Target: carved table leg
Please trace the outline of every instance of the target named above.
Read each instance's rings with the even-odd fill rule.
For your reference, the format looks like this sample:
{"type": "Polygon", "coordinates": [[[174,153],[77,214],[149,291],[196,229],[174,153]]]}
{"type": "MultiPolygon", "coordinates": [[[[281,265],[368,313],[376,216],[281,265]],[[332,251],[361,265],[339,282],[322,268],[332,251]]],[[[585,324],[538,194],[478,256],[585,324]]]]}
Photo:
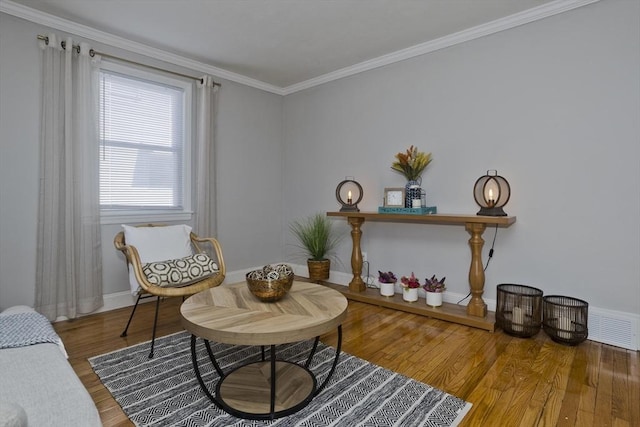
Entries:
{"type": "Polygon", "coordinates": [[[486,224],[478,223],[466,223],[465,228],[470,234],[469,244],[471,248],[471,262],[469,274],[469,280],[472,296],[467,308],[467,314],[473,316],[486,317],[487,313],[487,306],[482,297],[484,290],[485,278],[482,260],[482,250],[484,242],[482,235],[486,228],[486,224]]]}
{"type": "Polygon", "coordinates": [[[352,228],[351,234],[352,238],[352,248],[351,265],[353,274],[353,278],[349,284],[349,290],[354,291],[361,292],[365,290],[366,286],[361,277],[363,262],[360,241],[362,233],[360,227],[363,222],[364,224],[364,218],[360,217],[348,217],[348,222],[352,228]]]}

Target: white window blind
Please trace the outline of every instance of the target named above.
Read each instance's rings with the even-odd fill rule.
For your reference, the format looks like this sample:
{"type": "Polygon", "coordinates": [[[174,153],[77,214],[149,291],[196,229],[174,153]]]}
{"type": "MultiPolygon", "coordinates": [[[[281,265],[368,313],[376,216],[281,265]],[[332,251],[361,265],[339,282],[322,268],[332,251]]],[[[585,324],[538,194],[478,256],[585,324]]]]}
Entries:
{"type": "Polygon", "coordinates": [[[186,105],[185,88],[157,81],[103,69],[100,74],[100,202],[102,211],[185,211],[186,207],[187,182],[185,159],[188,153],[186,105]]]}

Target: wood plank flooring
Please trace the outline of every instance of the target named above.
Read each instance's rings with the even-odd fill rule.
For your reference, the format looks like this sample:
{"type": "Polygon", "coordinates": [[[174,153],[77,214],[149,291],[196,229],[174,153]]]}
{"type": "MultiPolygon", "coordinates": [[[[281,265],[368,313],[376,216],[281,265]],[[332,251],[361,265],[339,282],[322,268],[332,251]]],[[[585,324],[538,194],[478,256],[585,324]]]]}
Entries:
{"type": "MultiPolygon", "coordinates": [[[[640,426],[640,353],[586,340],[577,347],[568,347],[553,342],[542,331],[534,338],[522,339],[509,336],[499,330],[493,333],[447,322],[358,302],[350,301],[348,317],[343,325],[343,351],[442,389],[474,404],[461,426],[640,426]]],[[[126,338],[119,336],[128,318],[130,307],[55,324],[55,328],[65,343],[70,362],[96,403],[105,427],[132,425],[120,408],[92,371],[87,358],[149,340],[155,303],[140,305],[126,338]]],[[[179,311],[181,299],[175,298],[162,301],[158,326],[158,336],[181,331],[179,311]]],[[[338,338],[335,333],[323,337],[323,342],[334,346],[338,338]]]]}

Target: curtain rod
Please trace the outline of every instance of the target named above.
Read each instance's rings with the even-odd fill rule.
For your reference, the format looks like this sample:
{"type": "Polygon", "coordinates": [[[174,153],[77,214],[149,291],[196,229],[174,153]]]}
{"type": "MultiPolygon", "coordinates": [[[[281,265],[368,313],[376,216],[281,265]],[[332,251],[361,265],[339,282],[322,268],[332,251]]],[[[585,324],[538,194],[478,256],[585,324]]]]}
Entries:
{"type": "MultiPolygon", "coordinates": [[[[136,65],[142,66],[151,69],[172,74],[183,77],[200,81],[200,83],[203,83],[203,79],[199,77],[194,77],[189,75],[167,70],[162,68],[157,67],[133,61],[115,56],[95,51],[94,49],[90,49],[89,55],[93,57],[98,54],[99,56],[114,59],[136,65]]],[[[49,36],[38,35],[36,39],[44,41],[48,46],[49,42],[49,36]]],[[[73,45],[73,48],[76,49],[79,54],[80,52],[80,45],[73,45]]],[[[66,42],[61,40],[61,47],[66,50],[66,42]]],[[[213,86],[221,87],[221,83],[213,82],[213,86]]]]}

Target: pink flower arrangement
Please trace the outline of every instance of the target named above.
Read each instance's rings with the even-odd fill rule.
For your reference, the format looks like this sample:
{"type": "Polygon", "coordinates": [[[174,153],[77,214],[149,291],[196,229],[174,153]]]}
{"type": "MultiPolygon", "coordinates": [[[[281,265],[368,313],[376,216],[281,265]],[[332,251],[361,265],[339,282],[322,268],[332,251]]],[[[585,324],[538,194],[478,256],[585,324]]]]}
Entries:
{"type": "Polygon", "coordinates": [[[401,280],[402,286],[406,288],[419,288],[420,284],[419,280],[415,277],[414,273],[412,272],[410,277],[402,276],[400,280],[401,280]]]}

